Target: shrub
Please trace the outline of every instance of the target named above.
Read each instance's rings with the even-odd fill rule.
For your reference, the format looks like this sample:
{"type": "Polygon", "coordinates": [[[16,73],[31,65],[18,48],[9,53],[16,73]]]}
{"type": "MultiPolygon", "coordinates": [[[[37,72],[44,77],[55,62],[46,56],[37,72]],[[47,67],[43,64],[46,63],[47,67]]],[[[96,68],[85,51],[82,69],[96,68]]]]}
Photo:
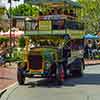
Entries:
{"type": "Polygon", "coordinates": [[[9,38],[7,37],[0,37],[0,43],[7,42],[9,41],[9,38]]]}
{"type": "Polygon", "coordinates": [[[25,40],[23,36],[19,38],[19,46],[20,48],[24,48],[25,46],[25,40]]]}

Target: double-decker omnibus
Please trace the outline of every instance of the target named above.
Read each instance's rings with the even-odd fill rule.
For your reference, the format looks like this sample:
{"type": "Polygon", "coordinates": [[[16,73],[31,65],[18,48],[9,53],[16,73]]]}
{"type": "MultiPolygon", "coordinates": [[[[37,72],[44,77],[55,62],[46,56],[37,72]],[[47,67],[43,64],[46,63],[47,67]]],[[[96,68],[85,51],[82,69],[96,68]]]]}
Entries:
{"type": "Polygon", "coordinates": [[[68,60],[67,69],[66,73],[69,75],[77,75],[81,76],[83,73],[83,69],[85,68],[83,56],[84,41],[82,37],[83,37],[84,33],[84,24],[80,22],[78,16],[76,12],[81,9],[81,5],[80,7],[76,2],[69,1],[71,2],[67,2],[67,0],[63,1],[63,2],[59,0],[59,2],[54,0],[48,0],[48,2],[41,3],[37,1],[34,0],[33,3],[45,9],[45,7],[49,7],[48,14],[43,14],[43,12],[41,11],[39,12],[39,16],[35,18],[29,17],[29,16],[24,19],[25,25],[25,31],[24,35],[25,39],[25,43],[24,54],[23,61],[20,63],[18,65],[17,77],[19,85],[20,84],[24,84],[25,78],[26,77],[35,77],[35,75],[37,75],[48,76],[49,70],[52,68],[50,68],[54,61],[56,64],[59,59],[59,55],[57,52],[58,45],[63,44],[61,43],[66,42],[68,48],[70,48],[68,52],[68,60]],[[69,12],[66,11],[68,10],[69,12]]]}

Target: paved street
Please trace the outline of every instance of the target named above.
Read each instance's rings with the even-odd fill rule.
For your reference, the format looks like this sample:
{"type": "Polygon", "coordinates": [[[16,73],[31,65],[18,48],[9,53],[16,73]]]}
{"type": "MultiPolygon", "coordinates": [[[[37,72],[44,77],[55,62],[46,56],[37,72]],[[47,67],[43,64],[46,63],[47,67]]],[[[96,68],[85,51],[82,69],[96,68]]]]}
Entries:
{"type": "MultiPolygon", "coordinates": [[[[0,91],[5,88],[6,88],[16,82],[16,66],[17,68],[16,63],[12,63],[11,65],[8,64],[7,63],[5,68],[0,66],[0,91]]],[[[86,65],[91,64],[100,64],[100,60],[85,60],[85,63],[86,65]]]]}
{"type": "Polygon", "coordinates": [[[100,100],[100,65],[95,65],[93,66],[87,66],[86,70],[85,71],[84,76],[80,78],[73,78],[69,79],[64,82],[64,86],[55,86],[54,84],[50,85],[49,83],[48,86],[45,80],[45,82],[41,81],[42,82],[38,81],[41,79],[27,79],[27,81],[25,85],[24,86],[20,86],[17,84],[13,87],[6,91],[2,97],[1,100],[100,100]],[[36,85],[37,84],[39,85],[36,85]]]}

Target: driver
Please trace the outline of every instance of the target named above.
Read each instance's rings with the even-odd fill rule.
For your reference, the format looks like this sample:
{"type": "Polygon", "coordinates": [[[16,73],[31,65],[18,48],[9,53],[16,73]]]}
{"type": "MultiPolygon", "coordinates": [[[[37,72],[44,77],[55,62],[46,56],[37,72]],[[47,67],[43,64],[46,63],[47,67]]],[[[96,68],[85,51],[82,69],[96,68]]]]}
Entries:
{"type": "Polygon", "coordinates": [[[47,76],[51,77],[53,73],[54,74],[57,75],[55,77],[60,83],[61,81],[61,75],[60,74],[63,68],[64,75],[64,79],[68,78],[67,77],[67,71],[68,59],[69,55],[70,51],[69,53],[70,49],[68,46],[67,41],[67,40],[70,41],[70,38],[69,40],[67,36],[67,39],[64,39],[64,42],[60,43],[59,44],[58,48],[57,49],[58,60],[53,62],[51,65],[49,75],[47,76]]]}
{"type": "Polygon", "coordinates": [[[64,39],[64,41],[59,47],[57,51],[59,52],[57,52],[59,57],[58,58],[57,64],[58,72],[59,73],[61,73],[62,68],[63,69],[64,75],[64,79],[68,78],[67,77],[67,68],[68,62],[68,58],[70,51],[70,47],[68,47],[67,42],[67,40],[70,41],[68,40],[70,39],[64,39]]]}

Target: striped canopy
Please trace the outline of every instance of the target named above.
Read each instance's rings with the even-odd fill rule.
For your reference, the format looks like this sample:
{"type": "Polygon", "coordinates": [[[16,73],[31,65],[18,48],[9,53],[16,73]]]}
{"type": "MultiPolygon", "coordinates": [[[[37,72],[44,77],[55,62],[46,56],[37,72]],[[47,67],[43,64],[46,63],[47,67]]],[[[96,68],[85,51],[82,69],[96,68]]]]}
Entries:
{"type": "Polygon", "coordinates": [[[89,34],[88,34],[83,37],[86,39],[99,39],[100,37],[100,36],[89,34]]]}

